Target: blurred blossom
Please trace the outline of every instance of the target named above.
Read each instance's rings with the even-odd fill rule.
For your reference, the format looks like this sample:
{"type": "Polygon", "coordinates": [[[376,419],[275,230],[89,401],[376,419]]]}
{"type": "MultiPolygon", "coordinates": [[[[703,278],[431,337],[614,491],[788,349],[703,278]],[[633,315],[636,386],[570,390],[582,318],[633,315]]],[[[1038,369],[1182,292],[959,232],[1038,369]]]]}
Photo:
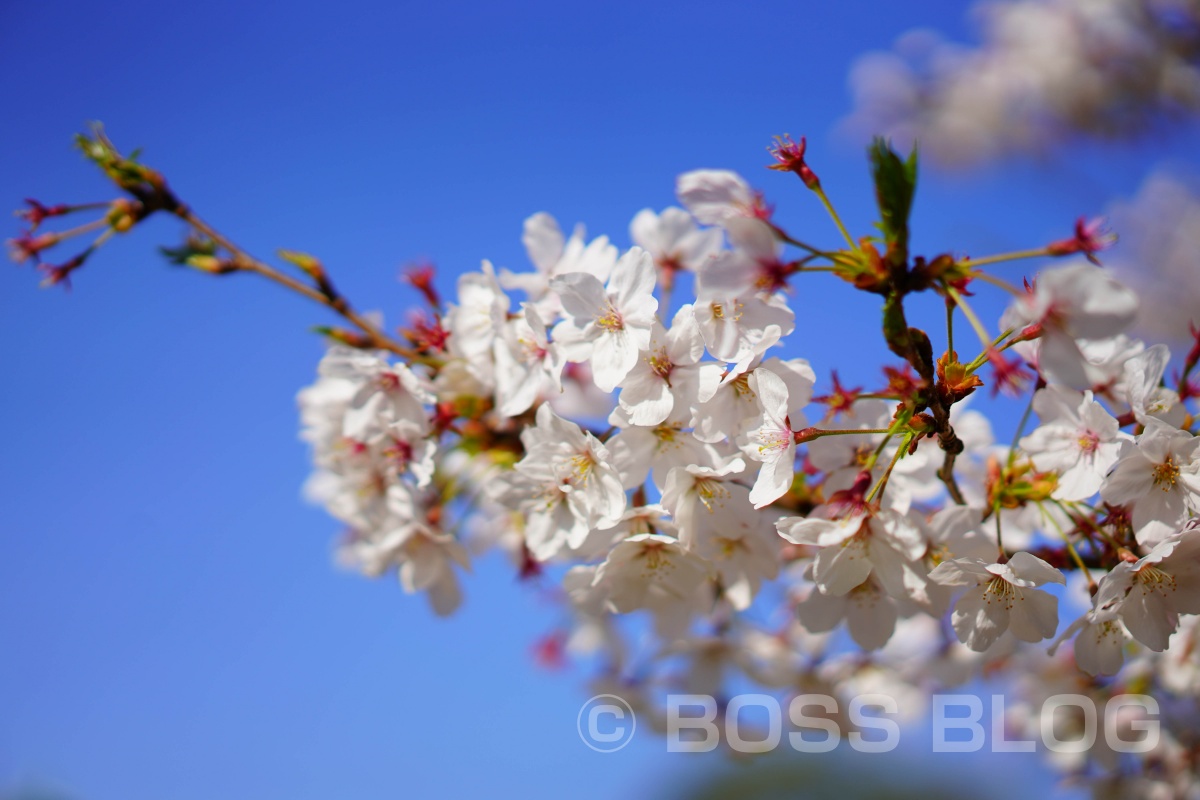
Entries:
{"type": "Polygon", "coordinates": [[[977,6],[983,41],[976,49],[947,42],[931,31],[912,31],[899,38],[892,52],[874,52],[859,59],[850,75],[856,109],[844,123],[858,134],[887,134],[904,143],[919,140],[925,153],[945,166],[963,167],[1015,153],[1039,152],[1077,133],[1115,139],[1137,135],[1161,118],[1185,116],[1200,109],[1200,3],[1195,0],[1021,0],[977,6]]]}
{"type": "Polygon", "coordinates": [[[1195,279],[1200,265],[1200,197],[1192,185],[1160,169],[1145,180],[1134,198],[1113,204],[1109,212],[1112,228],[1120,234],[1120,242],[1107,261],[1142,298],[1143,304],[1137,323],[1142,334],[1161,339],[1178,340],[1186,335],[1189,322],[1200,322],[1200,286],[1195,279]]]}

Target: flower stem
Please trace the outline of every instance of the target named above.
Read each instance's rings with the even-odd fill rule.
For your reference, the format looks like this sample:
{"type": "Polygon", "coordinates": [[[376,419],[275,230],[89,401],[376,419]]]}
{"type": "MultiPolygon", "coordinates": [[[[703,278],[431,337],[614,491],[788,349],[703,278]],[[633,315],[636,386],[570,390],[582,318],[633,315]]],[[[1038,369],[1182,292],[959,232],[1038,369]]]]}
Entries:
{"type": "Polygon", "coordinates": [[[767,224],[781,241],[804,250],[814,256],[821,256],[833,259],[833,254],[827,251],[822,250],[800,240],[793,238],[777,225],[768,221],[767,224]]]}
{"type": "Polygon", "coordinates": [[[1014,332],[1011,328],[1002,333],[992,341],[990,347],[985,349],[983,352],[967,365],[966,369],[968,373],[974,372],[986,362],[989,350],[995,350],[998,352],[1002,352],[1010,347],[1014,342],[1005,343],[1002,347],[1000,344],[1002,342],[1014,332]]]}
{"type": "Polygon", "coordinates": [[[257,274],[330,308],[360,329],[379,347],[402,357],[414,359],[420,356],[417,352],[400,344],[354,310],[340,294],[334,294],[311,287],[253,257],[194,213],[190,207],[181,203],[174,213],[200,233],[211,239],[232,255],[234,264],[238,269],[257,274]]]}
{"type": "Polygon", "coordinates": [[[1033,408],[1033,400],[1037,390],[1031,394],[1030,399],[1021,417],[1015,432],[1011,443],[1007,461],[1008,466],[1011,467],[1015,460],[1018,449],[1018,444],[1031,415],[1033,408]]]}
{"type": "Polygon", "coordinates": [[[819,184],[813,190],[817,195],[821,201],[851,250],[857,250],[858,246],[849,233],[839,216],[824,190],[819,184]]]}
{"type": "Polygon", "coordinates": [[[1013,284],[998,277],[984,272],[975,272],[972,277],[993,285],[1016,296],[1024,295],[1024,292],[1013,284]]]}
{"type": "Polygon", "coordinates": [[[1040,500],[1037,504],[1039,509],[1045,517],[1049,519],[1051,523],[1061,536],[1065,544],[1070,555],[1087,581],[1088,588],[1090,593],[1094,594],[1097,590],[1097,586],[1081,557],[1071,541],[1069,536],[1054,517],[1046,511],[1044,504],[1040,500]]]}
{"type": "Polygon", "coordinates": [[[954,353],[953,323],[954,309],[957,303],[951,298],[947,297],[945,301],[946,311],[947,353],[954,353]]]}
{"type": "Polygon", "coordinates": [[[864,502],[869,502],[877,495],[881,497],[885,489],[891,473],[898,462],[906,451],[911,439],[911,434],[906,436],[897,449],[884,473],[876,484],[871,489],[864,498],[864,502]]]}
{"type": "Polygon", "coordinates": [[[1005,262],[1022,259],[1050,256],[1049,249],[1043,248],[1009,252],[975,259],[967,258],[957,263],[956,266],[976,267],[989,264],[1005,262]]]}
{"type": "Polygon", "coordinates": [[[978,336],[985,350],[992,348],[991,338],[988,334],[986,328],[979,319],[973,310],[958,291],[954,287],[947,285],[945,289],[947,293],[961,309],[978,336]]]}

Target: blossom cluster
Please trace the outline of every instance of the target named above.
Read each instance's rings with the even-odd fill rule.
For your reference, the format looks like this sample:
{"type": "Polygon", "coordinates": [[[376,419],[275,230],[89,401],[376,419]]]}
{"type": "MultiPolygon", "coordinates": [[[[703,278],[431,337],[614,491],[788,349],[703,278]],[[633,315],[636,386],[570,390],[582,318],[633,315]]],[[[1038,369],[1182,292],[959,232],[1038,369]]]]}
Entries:
{"type": "Polygon", "coordinates": [[[463,603],[462,576],[483,551],[500,549],[525,581],[557,584],[563,621],[536,650],[550,664],[574,657],[595,665],[597,690],[617,691],[653,723],[666,690],[723,697],[745,680],[784,694],[886,692],[914,715],[931,692],[1005,675],[1022,699],[1007,722],[1037,731],[1045,697],[1074,691],[1100,701],[1127,692],[1153,695],[1171,709],[1157,747],[1137,755],[1091,749],[1057,765],[1121,796],[1196,797],[1200,664],[1200,444],[1195,432],[1200,330],[1172,372],[1169,347],[1132,336],[1140,299],[1097,258],[1114,240],[1098,222],[1078,221],[1072,235],[1038,249],[980,257],[910,254],[907,233],[917,166],[878,139],[869,151],[880,214],[877,235],[852,238],[806,158],[805,141],[778,140],[773,168],[795,174],[826,208],[843,242],[820,248],[789,233],[759,191],[733,171],[699,170],[677,178],[678,207],[636,213],[627,249],[577,227],[570,236],[545,212],[526,219],[522,238],[532,267],[514,272],[488,263],[458,277],[452,300],[445,303],[428,267],[407,275],[425,303],[398,340],[340,296],[320,262],[302,253],[279,253],[309,280],[307,285],[236,249],[175,196],[158,173],[122,155],[99,135],[81,146],[133,198],[102,205],[104,217],[63,234],[35,234],[43,220],[91,207],[29,205],[30,231],[12,246],[22,260],[82,232],[105,229],[68,273],[108,238],[163,210],[189,224],[189,239],[168,257],[203,272],[251,271],[323,303],[356,327],[322,329],[332,341],[314,383],[299,394],[303,434],[316,466],[306,491],[346,527],[339,558],[369,576],[396,573],[405,592],[425,594],[437,614],[451,614],[463,603]],[[816,274],[882,299],[882,337],[894,358],[873,390],[819,379],[793,335],[803,305],[795,288],[816,274]],[[1025,399],[1026,409],[1010,445],[997,444],[990,419],[969,399],[985,385],[1025,399]],[[944,337],[909,324],[904,300],[929,291],[945,302],[944,337]],[[1007,310],[990,329],[967,298],[992,287],[1012,295],[1007,310]],[[1001,272],[1025,258],[1061,259],[1017,286],[1001,272]]]}
{"type": "MultiPolygon", "coordinates": [[[[1002,661],[1025,660],[1063,675],[1111,676],[1123,669],[1195,696],[1200,683],[1165,674],[1190,644],[1200,603],[1200,440],[1191,433],[1190,387],[1167,388],[1168,349],[1129,337],[1138,299],[1106,270],[1084,259],[1044,270],[1015,296],[999,324],[1000,344],[983,340],[973,366],[946,352],[932,388],[905,367],[889,368],[889,385],[874,393],[842,387],[814,399],[817,378],[806,359],[788,356],[786,342],[796,323],[787,289],[816,259],[795,258],[761,197],[736,173],[709,170],[682,174],[677,187],[681,208],[639,212],[629,230],[635,245],[622,252],[604,237],[566,236],[546,213],[526,219],[524,237],[533,271],[496,271],[490,264],[458,278],[457,299],[438,318],[445,344],[408,365],[337,346],[322,361],[320,380],[299,397],[319,469],[309,488],[352,532],[342,552],[371,575],[395,566],[407,590],[428,589],[435,609],[445,614],[459,601],[456,572],[468,563],[449,522],[509,551],[524,571],[558,570],[572,622],[560,639],[578,652],[599,651],[610,676],[649,687],[655,666],[691,660],[689,685],[716,695],[733,670],[772,686],[890,680],[918,687],[960,683],[1002,661]],[[969,394],[988,362],[999,382],[1031,378],[1030,406],[1038,421],[1012,448],[997,445],[984,415],[954,404],[949,420],[965,446],[956,460],[955,503],[938,477],[946,453],[912,400],[927,391],[969,394]],[[655,654],[632,654],[613,619],[644,610],[661,642],[655,654]],[[667,303],[683,272],[693,278],[694,300],[671,311],[667,303]],[[1078,608],[1076,621],[1060,625],[1059,604],[1078,608]]],[[[1091,255],[1105,243],[1082,225],[1076,238],[1047,249],[1091,255]]],[[[1090,680],[1097,693],[1124,684],[1090,680]]]]}

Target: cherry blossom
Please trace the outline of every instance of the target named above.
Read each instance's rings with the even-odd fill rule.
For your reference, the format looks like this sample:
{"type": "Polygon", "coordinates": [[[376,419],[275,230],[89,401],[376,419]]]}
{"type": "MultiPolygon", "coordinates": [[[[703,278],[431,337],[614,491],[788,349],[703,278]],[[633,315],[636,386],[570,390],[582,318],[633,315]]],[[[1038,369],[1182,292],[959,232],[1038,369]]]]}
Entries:
{"type": "Polygon", "coordinates": [[[493,345],[507,316],[510,300],[500,287],[491,264],[485,261],[481,272],[465,274],[459,277],[457,294],[459,302],[451,307],[446,317],[445,326],[450,333],[450,349],[454,354],[464,358],[482,376],[491,375],[490,357],[493,345]],[[479,365],[486,358],[487,365],[479,365]]]}
{"type": "Polygon", "coordinates": [[[722,370],[718,364],[699,364],[704,352],[704,344],[691,305],[684,305],[676,314],[669,331],[656,323],[652,328],[649,344],[627,375],[621,381],[620,406],[631,425],[656,426],[668,418],[677,405],[691,406],[709,399],[716,391],[722,370]]]}
{"type": "Polygon", "coordinates": [[[769,370],[759,369],[750,374],[749,388],[758,398],[762,408],[762,425],[749,433],[745,452],[751,458],[763,463],[749,497],[750,501],[756,509],[768,505],[786,493],[792,482],[796,448],[793,424],[803,427],[803,419],[792,422],[788,413],[789,404],[787,387],[782,379],[769,370]]]}
{"type": "Polygon", "coordinates": [[[1172,389],[1161,385],[1170,357],[1170,352],[1166,345],[1159,344],[1148,348],[1125,362],[1123,369],[1124,387],[1129,405],[1135,419],[1145,425],[1150,417],[1158,418],[1177,428],[1183,424],[1187,413],[1177,393],[1172,389]]]}
{"type": "Polygon", "coordinates": [[[536,403],[538,396],[552,389],[561,393],[564,362],[559,347],[548,340],[546,327],[533,305],[523,304],[523,313],[506,321],[497,337],[494,351],[497,407],[499,414],[510,417],[523,413],[536,403]]]}
{"type": "Polygon", "coordinates": [[[958,559],[942,562],[929,575],[930,580],[946,586],[967,586],[967,590],[955,605],[952,617],[953,627],[960,640],[973,650],[984,651],[993,645],[1000,635],[1010,630],[1020,641],[1035,642],[1053,637],[1058,625],[1058,598],[1037,588],[1047,583],[1066,583],[1063,574],[1041,559],[1026,552],[1019,552],[1005,563],[988,563],[981,559],[958,559]]]}
{"type": "Polygon", "coordinates": [[[698,170],[680,175],[676,185],[676,194],[682,204],[698,222],[707,225],[721,225],[730,219],[758,215],[757,211],[760,207],[753,191],[743,178],[735,173],[723,170],[698,170]]]}
{"type": "Polygon", "coordinates": [[[686,551],[677,540],[665,535],[644,533],[632,536],[615,545],[594,575],[594,584],[604,587],[608,605],[619,614],[645,608],[654,612],[659,623],[670,630],[678,630],[699,607],[706,585],[707,569],[703,561],[686,551]]]}
{"type": "Polygon", "coordinates": [[[699,525],[698,519],[711,515],[728,506],[740,510],[749,509],[748,488],[739,482],[746,467],[745,461],[739,457],[724,458],[714,467],[701,466],[690,464],[672,469],[667,475],[662,495],[662,505],[668,509],[680,531],[684,542],[694,538],[699,525]]]}
{"type": "Polygon", "coordinates": [[[1132,443],[1132,437],[1120,431],[1118,421],[1094,400],[1091,392],[1078,393],[1060,386],[1050,386],[1036,392],[1032,405],[1042,423],[1034,432],[1020,440],[1021,449],[1030,454],[1036,469],[1058,473],[1058,485],[1054,493],[1055,498],[1070,501],[1085,500],[1095,495],[1125,446],[1132,443]]]}
{"type": "MultiPolygon", "coordinates": [[[[636,214],[627,251],[578,227],[568,238],[548,213],[526,218],[522,238],[531,266],[523,273],[483,266],[443,285],[431,265],[408,274],[424,307],[399,330],[342,295],[315,257],[283,250],[286,275],[197,223],[163,179],[95,134],[80,145],[130,199],[65,209],[101,208],[104,216],[73,231],[105,230],[92,249],[151,214],[173,215],[190,228],[184,247],[166,250],[174,263],[210,274],[248,270],[316,301],[340,323],[318,329],[332,344],[297,401],[313,468],[304,491],[346,529],[336,552],[341,563],[367,576],[395,575],[404,593],[422,593],[440,616],[463,603],[462,575],[491,550],[502,555],[486,562],[557,610],[536,652],[556,665],[578,657],[593,674],[592,687],[628,698],[648,727],[663,727],[662,696],[684,688],[721,697],[750,684],[785,696],[887,692],[909,718],[928,706],[929,693],[994,681],[1015,697],[1003,722],[1018,729],[1071,728],[1077,721],[1038,710],[1052,693],[1081,693],[1099,703],[1133,690],[1163,699],[1162,740],[1148,753],[1119,754],[1106,748],[1057,756],[1059,768],[1114,796],[1130,796],[1126,775],[1136,775],[1151,796],[1192,796],[1200,780],[1193,749],[1200,702],[1200,342],[1173,361],[1169,348],[1128,336],[1138,299],[1107,271],[1087,261],[1043,269],[1042,258],[1096,256],[1111,240],[1093,223],[1077,222],[1074,237],[1007,253],[961,257],[953,240],[928,251],[908,215],[916,164],[877,139],[870,147],[879,218],[853,234],[810,168],[803,143],[781,138],[772,152],[793,187],[830,216],[823,233],[802,216],[794,228],[736,173],[706,169],[679,176],[679,207],[636,214]],[[974,401],[977,386],[1036,377],[1027,411],[994,424],[995,401],[974,401]],[[870,313],[814,314],[818,283],[868,296],[870,313]],[[1017,296],[994,331],[973,311],[976,296],[1001,288],[1017,296]],[[855,379],[813,398],[816,375],[808,359],[855,379]],[[1019,262],[1034,265],[1019,289],[1019,262]],[[1072,623],[1058,633],[1059,608],[1072,623]]],[[[27,231],[14,241],[40,254],[76,234],[27,231]]],[[[32,200],[21,218],[33,226],[58,224],[52,207],[32,200]]],[[[1118,712],[1121,729],[1136,727],[1137,712],[1118,712]]]]}
{"type": "Polygon", "coordinates": [[[734,217],[725,220],[723,224],[734,248],[720,252],[704,263],[697,273],[697,296],[705,299],[722,298],[727,300],[743,296],[755,291],[773,292],[786,287],[791,268],[782,259],[783,246],[767,223],[755,218],[734,217]]]}
{"type": "Polygon", "coordinates": [[[1160,542],[1146,555],[1135,562],[1124,561],[1116,565],[1104,579],[1103,595],[1118,598],[1113,605],[1132,636],[1149,649],[1160,652],[1167,648],[1169,636],[1177,629],[1180,614],[1200,614],[1200,534],[1195,530],[1188,530],[1172,535],[1160,542]]]}
{"type": "Polygon", "coordinates": [[[865,650],[875,650],[885,646],[894,633],[899,614],[897,601],[884,591],[877,578],[871,576],[845,594],[837,595],[827,594],[814,587],[797,606],[798,619],[809,631],[821,633],[832,630],[844,621],[853,640],[865,650]]]}
{"type": "Polygon", "coordinates": [[[565,240],[557,222],[551,215],[542,212],[525,219],[523,241],[530,259],[537,271],[531,273],[515,273],[501,269],[498,278],[499,284],[508,289],[523,291],[546,312],[555,313],[559,308],[556,297],[548,292],[553,277],[575,272],[585,272],[603,282],[607,280],[617,260],[618,254],[617,248],[610,244],[607,237],[601,236],[585,244],[585,232],[583,226],[577,226],[571,237],[565,240]]]}
{"type": "Polygon", "coordinates": [[[625,378],[637,363],[640,351],[648,349],[658,303],[652,294],[655,279],[652,256],[639,248],[633,248],[618,260],[606,287],[591,273],[574,272],[552,279],[551,288],[561,296],[566,318],[554,328],[554,338],[570,361],[590,360],[596,386],[609,393],[625,378]]]}
{"type": "Polygon", "coordinates": [[[1047,380],[1080,390],[1092,388],[1085,366],[1085,359],[1077,340],[1106,338],[1123,332],[1134,320],[1138,306],[1136,296],[1103,269],[1086,261],[1042,272],[1031,291],[1016,300],[1001,320],[1001,328],[1019,330],[1038,325],[1042,335],[1039,353],[1039,368],[1047,380]]]}
{"type": "Polygon", "coordinates": [[[1116,464],[1112,474],[1101,488],[1101,497],[1107,502],[1119,505],[1132,505],[1132,523],[1139,543],[1154,545],[1176,530],[1200,501],[1200,438],[1155,419],[1149,419],[1144,433],[1137,437],[1137,447],[1128,449],[1116,464]]]}
{"type": "Polygon", "coordinates": [[[708,351],[716,358],[729,362],[739,362],[748,355],[758,355],[781,338],[790,334],[795,328],[795,317],[780,295],[772,295],[764,299],[756,294],[746,294],[732,297],[702,289],[698,293],[694,312],[708,351]],[[778,330],[772,338],[767,337],[770,329],[778,330]]]}
{"type": "Polygon", "coordinates": [[[538,408],[536,426],[526,429],[521,436],[527,455],[514,465],[514,470],[506,481],[498,484],[497,495],[504,501],[515,503],[526,515],[525,542],[536,559],[543,561],[552,558],[565,548],[581,548],[594,529],[613,527],[625,510],[625,497],[621,482],[608,450],[590,433],[582,431],[579,426],[556,415],[547,404],[538,408]]]}
{"type": "Polygon", "coordinates": [[[393,423],[406,421],[421,426],[425,425],[427,416],[423,405],[432,401],[434,396],[427,383],[402,363],[390,364],[380,356],[370,353],[333,347],[322,362],[321,375],[348,380],[356,383],[356,391],[346,404],[343,425],[343,434],[356,440],[365,440],[393,423]]]}
{"type": "Polygon", "coordinates": [[[891,597],[928,603],[927,581],[923,566],[918,561],[927,549],[926,536],[918,522],[912,517],[887,510],[872,512],[865,510],[834,517],[830,508],[816,510],[807,518],[785,517],[776,524],[780,535],[790,542],[819,547],[813,566],[813,579],[820,590],[826,594],[843,595],[861,584],[873,573],[891,597]]]}
{"type": "Polygon", "coordinates": [[[694,272],[704,263],[719,252],[722,246],[722,235],[718,228],[699,228],[692,215],[680,208],[670,207],[657,214],[652,209],[644,209],[635,216],[630,225],[630,235],[634,243],[650,253],[665,281],[673,281],[674,273],[681,271],[694,272]]]}
{"type": "Polygon", "coordinates": [[[610,417],[610,421],[621,429],[606,443],[625,487],[630,490],[641,486],[652,472],[655,485],[661,492],[666,477],[673,468],[690,466],[713,467],[722,459],[714,446],[700,441],[687,429],[691,415],[690,409],[677,410],[663,422],[652,426],[635,426],[619,407],[610,417]]]}

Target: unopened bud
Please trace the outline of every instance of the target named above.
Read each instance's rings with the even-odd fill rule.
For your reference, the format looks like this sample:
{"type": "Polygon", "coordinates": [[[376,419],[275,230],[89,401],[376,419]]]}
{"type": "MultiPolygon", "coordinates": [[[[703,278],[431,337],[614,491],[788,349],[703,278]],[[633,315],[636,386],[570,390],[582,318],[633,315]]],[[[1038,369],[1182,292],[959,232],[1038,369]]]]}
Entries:
{"type": "Polygon", "coordinates": [[[236,271],[236,267],[229,261],[210,254],[195,254],[187,258],[185,262],[188,265],[200,271],[212,274],[225,274],[236,271]]]}
{"type": "Polygon", "coordinates": [[[281,249],[277,252],[279,257],[295,266],[315,280],[320,281],[326,276],[323,266],[319,260],[313,256],[305,253],[281,249]]]}
{"type": "Polygon", "coordinates": [[[311,330],[341,344],[351,347],[363,349],[372,349],[376,344],[373,339],[361,333],[338,327],[318,326],[311,330]]]}

